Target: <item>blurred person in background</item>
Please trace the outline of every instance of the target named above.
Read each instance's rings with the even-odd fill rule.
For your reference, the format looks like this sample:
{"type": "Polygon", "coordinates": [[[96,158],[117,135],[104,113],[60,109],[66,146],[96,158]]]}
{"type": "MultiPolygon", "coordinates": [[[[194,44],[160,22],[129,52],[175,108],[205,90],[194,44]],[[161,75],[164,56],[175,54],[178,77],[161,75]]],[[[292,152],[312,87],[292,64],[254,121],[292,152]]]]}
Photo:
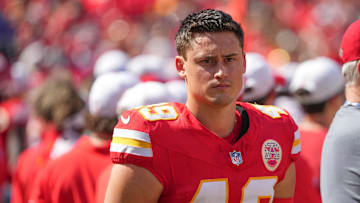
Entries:
{"type": "Polygon", "coordinates": [[[278,69],[273,70],[265,57],[258,53],[254,52],[246,52],[247,69],[245,75],[245,79],[243,92],[238,100],[262,105],[273,105],[284,109],[289,112],[292,117],[297,124],[301,117],[302,119],[302,110],[300,105],[297,105],[296,100],[294,103],[292,96],[284,92],[287,88],[287,82],[290,81],[281,72],[277,71],[278,69]]]}
{"type": "Polygon", "coordinates": [[[334,57],[336,52],[335,48],[345,26],[359,15],[360,4],[358,0],[348,0],[340,2],[335,0],[319,1],[305,1],[291,0],[284,2],[280,0],[244,0],[240,2],[233,0],[226,1],[222,0],[196,1],[186,0],[182,1],[146,0],[115,0],[111,1],[81,0],[77,1],[67,0],[55,0],[51,1],[37,0],[22,1],[16,0],[3,0],[0,7],[5,20],[11,29],[4,36],[3,40],[6,45],[6,50],[13,59],[30,43],[39,40],[45,41],[48,46],[62,50],[76,73],[83,74],[88,74],[92,64],[99,53],[108,48],[119,48],[123,50],[130,56],[134,56],[144,53],[152,53],[158,55],[175,56],[175,48],[170,44],[175,32],[175,26],[178,19],[182,19],[189,13],[198,9],[212,7],[226,9],[239,19],[246,19],[245,24],[247,34],[246,39],[251,42],[246,45],[246,50],[260,53],[268,58],[272,66],[275,59],[280,59],[281,62],[300,61],[319,55],[334,57]]]}
{"type": "Polygon", "coordinates": [[[110,151],[113,166],[104,202],[223,202],[256,201],[291,202],[295,183],[295,170],[293,161],[300,151],[300,145],[296,144],[299,138],[297,127],[289,115],[282,109],[246,103],[237,103],[237,98],[242,87],[242,79],[246,69],[243,32],[241,26],[227,14],[219,10],[208,9],[190,14],[182,22],[176,36],[176,43],[178,54],[175,58],[176,68],[180,77],[186,80],[187,96],[187,104],[169,103],[149,105],[123,112],[114,130],[110,151]],[[244,193],[237,192],[241,186],[244,193]]]}
{"type": "Polygon", "coordinates": [[[320,169],[321,151],[326,134],[334,117],[336,112],[343,103],[345,99],[344,94],[344,81],[341,74],[340,65],[332,59],[325,57],[318,57],[304,62],[299,65],[294,74],[289,87],[290,91],[302,106],[304,113],[304,117],[299,126],[301,137],[302,151],[300,156],[309,164],[311,172],[306,169],[300,162],[295,162],[299,172],[296,175],[298,180],[295,191],[294,202],[317,202],[321,203],[320,192],[320,169]],[[305,185],[300,181],[309,178],[311,179],[311,185],[305,185]],[[307,197],[313,198],[310,200],[305,198],[307,197]]]}
{"type": "Polygon", "coordinates": [[[48,78],[45,83],[34,90],[31,106],[33,112],[37,117],[38,123],[42,125],[41,138],[40,142],[35,146],[25,150],[20,155],[17,161],[15,170],[13,174],[11,193],[11,202],[28,202],[31,188],[33,187],[34,179],[37,175],[46,165],[48,161],[68,151],[73,145],[78,138],[83,128],[83,111],[86,104],[79,95],[77,90],[69,78],[59,73],[48,78]]]}
{"type": "MultiPolygon", "coordinates": [[[[172,93],[168,91],[167,85],[159,82],[153,81],[149,81],[145,82],[141,82],[130,88],[121,96],[117,103],[117,114],[119,118],[125,122],[127,122],[127,118],[121,116],[123,112],[135,108],[140,108],[143,106],[174,101],[177,101],[177,97],[172,97],[172,93]]],[[[112,166],[108,166],[104,171],[99,178],[97,185],[96,203],[103,203],[105,199],[106,190],[107,188],[111,172],[112,166]]]]}
{"type": "Polygon", "coordinates": [[[153,81],[164,82],[168,79],[165,70],[167,68],[167,62],[164,57],[155,55],[153,54],[141,54],[136,56],[132,57],[126,65],[126,70],[133,73],[138,75],[140,77],[141,81],[153,81]]]}
{"type": "Polygon", "coordinates": [[[258,53],[252,52],[246,52],[246,60],[247,64],[246,68],[245,79],[244,91],[242,95],[242,101],[256,104],[265,105],[272,105],[274,101],[275,97],[275,83],[274,76],[268,63],[264,57],[258,53]]]}
{"type": "Polygon", "coordinates": [[[187,98],[186,87],[185,81],[181,79],[176,79],[178,80],[171,80],[166,82],[165,84],[174,102],[182,103],[186,103],[187,98]]]}
{"type": "Polygon", "coordinates": [[[123,51],[118,49],[113,49],[103,52],[96,60],[93,70],[93,77],[96,78],[103,74],[105,74],[111,72],[117,72],[126,71],[126,65],[129,59],[130,59],[128,55],[123,51]]]}
{"type": "Polygon", "coordinates": [[[165,83],[154,81],[148,81],[146,82],[141,82],[132,87],[125,92],[122,97],[118,100],[117,105],[117,114],[119,115],[126,110],[129,110],[134,108],[138,108],[144,105],[156,104],[156,103],[168,101],[166,102],[173,102],[176,100],[172,96],[165,83]]]}
{"type": "Polygon", "coordinates": [[[292,80],[294,74],[299,64],[299,63],[295,62],[291,62],[276,68],[276,74],[277,72],[282,80],[283,80],[280,85],[277,86],[275,92],[276,90],[276,97],[274,101],[274,105],[287,110],[290,114],[296,123],[296,124],[300,124],[301,120],[303,119],[304,113],[302,108],[298,100],[294,98],[289,89],[289,86],[292,80]]]}
{"type": "Polygon", "coordinates": [[[126,90],[138,82],[137,76],[126,72],[112,72],[105,73],[96,78],[91,88],[88,101],[89,111],[86,120],[86,128],[89,130],[88,135],[83,135],[77,142],[72,150],[61,156],[50,161],[37,177],[30,196],[30,202],[39,202],[58,203],[62,202],[85,203],[95,202],[96,188],[98,177],[107,166],[111,165],[111,161],[109,155],[110,142],[113,129],[118,119],[116,115],[116,107],[117,101],[126,90]]]}
{"type": "Polygon", "coordinates": [[[25,129],[28,113],[28,106],[24,100],[26,93],[26,89],[16,88],[14,84],[15,83],[11,73],[11,66],[6,57],[0,53],[0,202],[9,198],[10,194],[8,193],[11,177],[11,171],[17,156],[24,148],[25,133],[25,129]]]}
{"type": "Polygon", "coordinates": [[[359,123],[360,115],[360,20],[357,20],[349,26],[343,36],[340,49],[339,54],[343,62],[342,73],[345,79],[345,91],[346,101],[337,112],[327,133],[322,150],[321,167],[321,196],[324,203],[333,203],[342,202],[351,203],[360,202],[360,127],[359,123]]]}
{"type": "Polygon", "coordinates": [[[24,149],[25,131],[25,127],[27,119],[27,106],[25,102],[21,98],[17,97],[13,97],[0,103],[0,203],[2,197],[1,195],[3,191],[5,182],[10,183],[11,177],[11,171],[14,166],[18,154],[24,149]]]}

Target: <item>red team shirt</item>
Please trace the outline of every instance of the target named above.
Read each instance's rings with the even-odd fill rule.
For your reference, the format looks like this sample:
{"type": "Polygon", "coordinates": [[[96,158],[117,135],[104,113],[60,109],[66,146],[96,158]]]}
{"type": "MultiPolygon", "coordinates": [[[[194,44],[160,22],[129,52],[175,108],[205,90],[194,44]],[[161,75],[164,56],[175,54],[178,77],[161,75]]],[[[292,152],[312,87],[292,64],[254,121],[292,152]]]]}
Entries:
{"type": "Polygon", "coordinates": [[[95,202],[97,181],[100,175],[106,167],[111,165],[111,161],[109,158],[109,143],[103,146],[94,146],[89,137],[87,136],[82,136],[77,142],[71,151],[49,162],[45,169],[44,168],[37,177],[33,188],[31,192],[31,202],[38,203],[61,203],[65,202],[78,203],[91,203],[95,202]]]}
{"type": "Polygon", "coordinates": [[[295,203],[322,203],[321,198],[319,193],[313,186],[313,177],[314,177],[313,173],[307,160],[304,159],[303,153],[303,149],[302,148],[301,155],[297,158],[296,162],[295,160],[296,171],[302,171],[296,173],[296,185],[293,199],[295,203]]]}
{"type": "Polygon", "coordinates": [[[105,198],[106,194],[106,192],[110,177],[112,169],[112,165],[110,163],[109,166],[105,169],[103,171],[99,176],[98,181],[97,179],[96,192],[95,202],[98,203],[104,203],[105,198]]]}
{"type": "Polygon", "coordinates": [[[27,149],[20,154],[18,158],[17,165],[13,174],[12,180],[11,193],[11,203],[27,203],[30,195],[30,191],[33,187],[34,183],[34,179],[39,172],[44,168],[50,159],[50,155],[52,147],[58,137],[61,136],[61,132],[56,129],[54,125],[48,125],[45,129],[43,135],[42,134],[43,140],[37,146],[27,149]]]}
{"type": "Polygon", "coordinates": [[[306,196],[312,195],[313,200],[310,202],[315,203],[321,203],[320,184],[320,172],[321,154],[322,148],[327,132],[326,128],[318,130],[311,131],[309,130],[305,130],[300,128],[302,148],[301,156],[302,156],[309,166],[307,169],[304,164],[300,164],[296,163],[297,170],[302,171],[307,171],[309,172],[296,173],[297,179],[306,179],[310,178],[311,180],[310,184],[307,185],[307,189],[301,192],[300,186],[304,186],[297,182],[294,197],[300,201],[295,201],[295,203],[300,202],[305,202],[303,198],[306,196]],[[308,193],[305,195],[304,193],[308,193]]]}
{"type": "MultiPolygon", "coordinates": [[[[282,180],[288,167],[300,151],[300,138],[296,125],[286,111],[273,106],[263,106],[244,103],[238,103],[248,114],[249,127],[247,131],[239,140],[232,144],[213,133],[201,124],[183,104],[175,103],[164,103],[134,109],[123,113],[114,130],[113,138],[110,149],[113,162],[119,164],[132,164],[146,168],[165,186],[159,201],[176,203],[185,202],[210,202],[249,203],[268,202],[274,197],[274,185],[282,180]]],[[[238,124],[241,119],[240,113],[237,112],[238,124]]]]}

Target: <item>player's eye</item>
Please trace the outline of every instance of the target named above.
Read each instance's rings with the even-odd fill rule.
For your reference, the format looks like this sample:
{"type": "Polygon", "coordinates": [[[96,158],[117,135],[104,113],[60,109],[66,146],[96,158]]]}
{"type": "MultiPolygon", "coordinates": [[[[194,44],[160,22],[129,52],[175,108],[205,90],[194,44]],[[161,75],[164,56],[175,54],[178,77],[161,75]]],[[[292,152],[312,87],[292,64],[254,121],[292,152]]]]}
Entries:
{"type": "Polygon", "coordinates": [[[210,64],[212,60],[210,59],[205,59],[201,61],[202,63],[206,64],[210,64]]]}
{"type": "Polygon", "coordinates": [[[202,63],[206,63],[204,64],[209,63],[209,60],[208,59],[205,59],[200,61],[202,63]]]}
{"type": "Polygon", "coordinates": [[[211,65],[216,64],[216,60],[211,58],[207,58],[200,60],[200,63],[204,65],[211,65]]]}
{"type": "Polygon", "coordinates": [[[235,58],[233,57],[227,57],[225,58],[226,62],[231,62],[235,61],[235,58]]]}

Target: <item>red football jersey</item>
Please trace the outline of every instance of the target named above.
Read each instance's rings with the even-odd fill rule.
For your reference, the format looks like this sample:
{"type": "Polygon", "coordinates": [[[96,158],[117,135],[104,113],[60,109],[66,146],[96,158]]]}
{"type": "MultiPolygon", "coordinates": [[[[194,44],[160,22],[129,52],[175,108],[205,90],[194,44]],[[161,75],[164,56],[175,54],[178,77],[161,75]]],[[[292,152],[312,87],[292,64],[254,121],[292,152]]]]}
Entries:
{"type": "MultiPolygon", "coordinates": [[[[122,164],[133,164],[146,168],[163,184],[164,189],[158,202],[216,202],[253,203],[272,201],[274,194],[274,185],[283,179],[288,167],[300,151],[300,139],[296,125],[286,111],[274,106],[264,106],[245,103],[237,103],[247,112],[249,125],[246,133],[237,141],[233,144],[211,132],[196,119],[184,104],[174,103],[163,103],[155,105],[140,107],[123,113],[114,130],[113,139],[110,147],[112,162],[122,164]]],[[[240,114],[237,113],[237,120],[241,119],[240,114]]]]}

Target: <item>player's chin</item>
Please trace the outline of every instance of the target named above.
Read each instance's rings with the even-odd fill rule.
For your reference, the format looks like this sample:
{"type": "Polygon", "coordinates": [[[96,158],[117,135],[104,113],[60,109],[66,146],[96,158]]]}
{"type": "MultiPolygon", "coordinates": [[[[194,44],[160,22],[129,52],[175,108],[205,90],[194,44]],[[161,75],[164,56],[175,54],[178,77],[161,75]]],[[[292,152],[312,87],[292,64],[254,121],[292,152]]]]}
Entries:
{"type": "Polygon", "coordinates": [[[208,101],[213,105],[217,107],[221,107],[226,106],[234,102],[234,98],[226,94],[216,94],[218,95],[214,95],[210,97],[208,97],[208,101]]]}

